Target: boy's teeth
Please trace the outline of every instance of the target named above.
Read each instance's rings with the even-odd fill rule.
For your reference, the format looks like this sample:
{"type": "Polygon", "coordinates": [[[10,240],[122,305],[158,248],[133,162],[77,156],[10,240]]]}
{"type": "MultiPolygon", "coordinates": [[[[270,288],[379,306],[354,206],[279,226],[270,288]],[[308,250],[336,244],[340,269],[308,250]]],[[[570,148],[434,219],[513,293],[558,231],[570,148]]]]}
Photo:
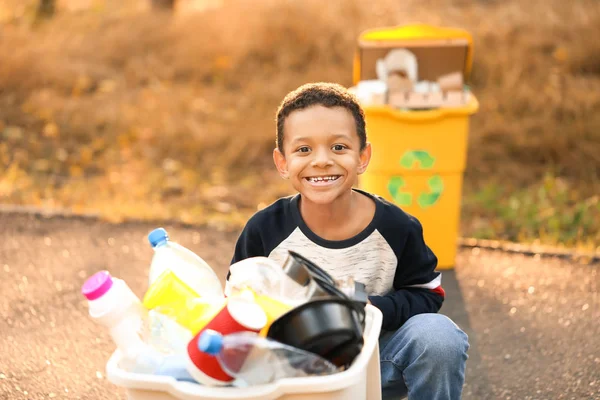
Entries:
{"type": "Polygon", "coordinates": [[[330,181],[333,180],[337,179],[337,176],[329,176],[325,177],[311,177],[308,179],[312,182],[330,181]]]}

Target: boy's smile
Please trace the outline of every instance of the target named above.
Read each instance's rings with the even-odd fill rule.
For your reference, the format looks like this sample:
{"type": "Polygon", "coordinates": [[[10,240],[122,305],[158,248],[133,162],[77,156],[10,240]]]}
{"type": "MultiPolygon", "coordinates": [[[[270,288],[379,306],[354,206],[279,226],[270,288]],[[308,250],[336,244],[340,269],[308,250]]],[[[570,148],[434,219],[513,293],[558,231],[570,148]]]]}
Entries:
{"type": "Polygon", "coordinates": [[[274,152],[275,163],[282,177],[289,179],[296,190],[303,196],[303,200],[313,204],[332,205],[339,199],[350,195],[352,187],[356,182],[357,176],[365,171],[370,157],[370,147],[367,143],[366,148],[361,150],[354,117],[348,110],[342,107],[326,107],[319,104],[304,109],[293,111],[286,119],[284,125],[283,153],[276,148],[274,152]]]}
{"type": "Polygon", "coordinates": [[[325,186],[329,185],[334,182],[342,176],[339,175],[331,175],[327,176],[323,176],[307,177],[303,179],[305,179],[314,185],[319,186],[325,186]]]}

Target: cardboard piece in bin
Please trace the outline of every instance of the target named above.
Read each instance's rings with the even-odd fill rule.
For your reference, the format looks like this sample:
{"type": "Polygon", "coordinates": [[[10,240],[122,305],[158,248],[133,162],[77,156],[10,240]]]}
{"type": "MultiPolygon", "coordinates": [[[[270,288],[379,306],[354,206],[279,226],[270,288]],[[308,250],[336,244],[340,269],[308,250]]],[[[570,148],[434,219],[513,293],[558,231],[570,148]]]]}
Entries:
{"type": "Polygon", "coordinates": [[[421,24],[369,30],[360,35],[354,62],[354,85],[360,81],[380,78],[382,70],[388,72],[401,71],[387,75],[388,92],[388,105],[403,108],[456,107],[466,104],[469,100],[469,93],[463,90],[464,82],[468,79],[472,65],[472,36],[466,31],[461,29],[437,27],[421,24]],[[415,74],[420,81],[431,82],[438,85],[440,91],[415,90],[416,82],[409,80],[415,74]],[[412,73],[411,57],[398,50],[413,54],[417,61],[417,74],[412,73]],[[402,68],[408,67],[403,73],[402,68]]]}

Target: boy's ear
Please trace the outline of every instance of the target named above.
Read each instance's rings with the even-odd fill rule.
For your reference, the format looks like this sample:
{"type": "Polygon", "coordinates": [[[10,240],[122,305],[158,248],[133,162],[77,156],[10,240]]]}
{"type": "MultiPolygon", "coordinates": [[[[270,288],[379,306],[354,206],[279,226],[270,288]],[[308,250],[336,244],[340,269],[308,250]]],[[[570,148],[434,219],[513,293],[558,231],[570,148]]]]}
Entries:
{"type": "Polygon", "coordinates": [[[370,143],[366,143],[366,144],[365,148],[361,151],[360,156],[360,162],[357,170],[358,174],[361,174],[365,172],[370,161],[372,153],[372,148],[370,143]]]}
{"type": "Polygon", "coordinates": [[[283,153],[277,148],[276,147],[273,151],[273,157],[275,165],[279,173],[282,178],[287,179],[289,178],[289,174],[287,166],[287,162],[283,153]]]}

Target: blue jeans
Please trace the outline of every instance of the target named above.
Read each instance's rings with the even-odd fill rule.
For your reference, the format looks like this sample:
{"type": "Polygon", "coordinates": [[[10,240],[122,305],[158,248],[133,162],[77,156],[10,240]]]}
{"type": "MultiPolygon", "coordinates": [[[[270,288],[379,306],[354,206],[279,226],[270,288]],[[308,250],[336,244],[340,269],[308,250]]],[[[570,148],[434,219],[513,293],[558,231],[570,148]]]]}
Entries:
{"type": "Polygon", "coordinates": [[[396,331],[382,331],[379,341],[380,349],[380,362],[383,399],[400,399],[408,394],[409,400],[427,400],[460,399],[464,382],[467,353],[469,347],[467,335],[451,320],[443,314],[419,314],[412,317],[396,331]]]}

